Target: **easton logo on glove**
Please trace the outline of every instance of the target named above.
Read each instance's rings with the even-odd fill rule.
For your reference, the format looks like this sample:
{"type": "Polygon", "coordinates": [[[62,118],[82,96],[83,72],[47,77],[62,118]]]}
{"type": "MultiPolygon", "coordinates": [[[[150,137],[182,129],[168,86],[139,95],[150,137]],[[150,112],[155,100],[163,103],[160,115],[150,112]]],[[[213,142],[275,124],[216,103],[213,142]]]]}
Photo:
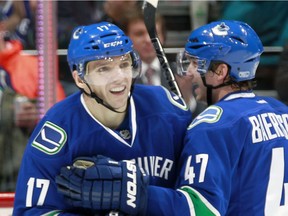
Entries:
{"type": "Polygon", "coordinates": [[[135,164],[130,161],[125,161],[127,164],[127,170],[132,172],[127,172],[127,179],[128,177],[127,186],[127,205],[132,206],[130,207],[136,208],[136,204],[137,188],[137,178],[136,173],[137,169],[135,164]],[[128,180],[131,179],[131,181],[128,180]]]}
{"type": "Polygon", "coordinates": [[[74,161],[73,166],[64,167],[62,168],[59,176],[56,176],[56,180],[58,192],[64,195],[66,201],[73,206],[87,208],[94,210],[119,210],[119,211],[130,215],[145,214],[146,209],[148,177],[145,173],[138,165],[131,161],[116,161],[101,155],[93,157],[84,157],[78,158],[74,161]]]}

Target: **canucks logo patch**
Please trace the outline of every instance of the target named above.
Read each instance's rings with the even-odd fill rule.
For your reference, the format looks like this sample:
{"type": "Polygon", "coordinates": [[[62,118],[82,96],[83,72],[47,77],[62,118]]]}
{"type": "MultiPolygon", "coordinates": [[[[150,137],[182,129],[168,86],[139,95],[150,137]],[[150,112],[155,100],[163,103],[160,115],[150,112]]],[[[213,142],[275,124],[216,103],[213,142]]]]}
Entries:
{"type": "Polygon", "coordinates": [[[66,133],[63,129],[56,125],[48,121],[46,121],[39,133],[36,137],[32,143],[32,146],[45,153],[51,155],[55,154],[59,152],[66,142],[67,138],[67,134],[66,133]]]}
{"type": "Polygon", "coordinates": [[[189,126],[188,129],[189,130],[199,124],[204,122],[207,123],[213,123],[217,122],[220,118],[223,112],[222,108],[217,106],[210,106],[197,116],[192,122],[189,126]]]}
{"type": "Polygon", "coordinates": [[[131,139],[131,135],[129,131],[130,130],[121,130],[119,133],[122,138],[128,140],[126,139],[131,139]]]}

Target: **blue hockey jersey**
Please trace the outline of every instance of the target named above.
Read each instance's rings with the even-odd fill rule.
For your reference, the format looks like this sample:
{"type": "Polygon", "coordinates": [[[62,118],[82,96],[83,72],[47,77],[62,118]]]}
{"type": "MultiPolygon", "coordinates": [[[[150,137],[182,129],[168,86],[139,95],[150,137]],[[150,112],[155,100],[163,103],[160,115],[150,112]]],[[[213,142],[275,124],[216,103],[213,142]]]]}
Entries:
{"type": "Polygon", "coordinates": [[[181,174],[177,184],[179,188],[176,192],[172,190],[165,190],[161,191],[153,186],[148,189],[152,195],[165,197],[167,203],[163,207],[153,204],[155,200],[149,201],[150,211],[149,215],[168,215],[164,213],[169,211],[169,215],[203,215],[252,216],[288,216],[288,111],[288,107],[280,102],[272,98],[255,96],[253,92],[236,92],[228,95],[216,104],[209,107],[193,120],[188,129],[184,143],[184,148],[180,158],[181,174]]]}
{"type": "Polygon", "coordinates": [[[106,127],[94,118],[86,107],[80,92],[74,94],[55,105],[50,109],[36,127],[29,141],[22,161],[17,184],[13,215],[40,215],[45,213],[49,215],[88,215],[93,215],[89,210],[75,209],[65,203],[63,196],[57,193],[55,178],[60,172],[61,167],[71,165],[76,157],[82,156],[105,155],[116,160],[133,159],[150,174],[150,184],[165,187],[173,187],[176,179],[176,163],[183,147],[183,140],[187,127],[191,122],[192,116],[183,100],[159,86],[153,86],[135,85],[130,101],[127,122],[118,130],[113,130],[106,127]]]}

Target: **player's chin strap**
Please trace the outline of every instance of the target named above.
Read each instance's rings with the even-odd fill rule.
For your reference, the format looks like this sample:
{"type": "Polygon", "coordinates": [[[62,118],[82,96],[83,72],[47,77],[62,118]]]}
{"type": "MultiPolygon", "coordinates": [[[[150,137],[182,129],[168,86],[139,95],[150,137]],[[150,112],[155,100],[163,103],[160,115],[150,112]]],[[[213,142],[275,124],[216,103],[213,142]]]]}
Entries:
{"type": "Polygon", "coordinates": [[[89,89],[90,93],[87,92],[83,89],[81,89],[82,93],[83,91],[84,93],[92,98],[94,98],[96,102],[102,105],[108,109],[114,112],[119,113],[125,113],[127,111],[128,107],[129,107],[131,94],[132,94],[134,81],[133,81],[130,91],[130,95],[127,100],[128,102],[125,110],[120,112],[120,111],[115,110],[115,109],[108,104],[105,104],[103,100],[97,96],[95,92],[93,92],[89,84],[83,79],[83,81],[89,89]]]}
{"type": "Polygon", "coordinates": [[[201,76],[202,80],[203,83],[207,90],[206,92],[207,98],[207,102],[208,106],[212,105],[212,91],[213,89],[217,89],[221,87],[230,85],[234,82],[231,81],[225,82],[217,86],[208,85],[206,82],[206,80],[204,76],[201,76]]]}

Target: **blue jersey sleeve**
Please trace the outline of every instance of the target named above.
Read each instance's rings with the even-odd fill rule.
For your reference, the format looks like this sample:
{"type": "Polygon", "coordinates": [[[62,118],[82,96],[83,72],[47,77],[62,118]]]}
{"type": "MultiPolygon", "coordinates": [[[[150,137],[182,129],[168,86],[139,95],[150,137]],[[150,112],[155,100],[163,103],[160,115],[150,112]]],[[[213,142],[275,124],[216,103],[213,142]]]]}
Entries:
{"type": "Polygon", "coordinates": [[[176,190],[164,188],[150,187],[148,191],[149,196],[148,205],[149,207],[147,215],[166,215],[168,211],[172,215],[206,215],[204,216],[221,215],[218,209],[214,208],[221,206],[226,209],[229,201],[225,194],[229,194],[230,186],[230,179],[231,173],[227,172],[223,172],[223,170],[230,170],[229,155],[224,146],[219,145],[219,149],[212,148],[211,139],[217,141],[219,132],[215,128],[208,131],[195,128],[193,135],[188,132],[185,142],[185,145],[179,160],[180,172],[179,179],[176,190]],[[215,151],[210,153],[206,149],[212,149],[215,151]],[[213,163],[208,163],[208,161],[213,161],[213,163]],[[222,191],[223,187],[226,191],[222,191]]]}
{"type": "MultiPolygon", "coordinates": [[[[92,213],[82,209],[81,211],[74,209],[66,203],[63,196],[58,193],[55,180],[56,175],[58,175],[61,167],[71,165],[74,158],[73,153],[68,150],[71,148],[72,141],[76,140],[77,134],[70,132],[72,126],[68,123],[69,119],[60,117],[63,112],[62,108],[58,109],[60,104],[56,104],[53,108],[49,110],[43,118],[38,124],[34,130],[28,142],[22,159],[17,181],[14,205],[13,211],[13,215],[62,215],[84,215],[81,213],[88,215],[92,213]]],[[[65,108],[67,112],[72,112],[73,108],[71,105],[70,110],[65,108]]],[[[74,103],[74,107],[77,103],[75,98],[74,103]]],[[[67,106],[61,102],[60,102],[63,106],[67,106]]],[[[79,99],[79,96],[74,96],[79,99]]]]}
{"type": "MultiPolygon", "coordinates": [[[[57,149],[59,143],[52,144],[52,140],[56,141],[55,137],[50,136],[47,126],[47,130],[41,130],[42,136],[36,133],[32,135],[24,154],[18,176],[16,192],[13,213],[13,215],[40,215],[44,214],[55,215],[82,215],[77,210],[72,208],[64,201],[63,196],[58,193],[56,187],[55,178],[62,166],[71,164],[71,157],[65,153],[58,156],[45,156],[45,154],[35,153],[35,146],[40,137],[51,142],[50,149],[47,144],[46,146],[38,144],[37,148],[43,147],[43,148],[47,147],[46,151],[53,154],[53,150],[57,149]]],[[[38,126],[43,128],[47,122],[44,125],[41,122],[38,126]]]]}

